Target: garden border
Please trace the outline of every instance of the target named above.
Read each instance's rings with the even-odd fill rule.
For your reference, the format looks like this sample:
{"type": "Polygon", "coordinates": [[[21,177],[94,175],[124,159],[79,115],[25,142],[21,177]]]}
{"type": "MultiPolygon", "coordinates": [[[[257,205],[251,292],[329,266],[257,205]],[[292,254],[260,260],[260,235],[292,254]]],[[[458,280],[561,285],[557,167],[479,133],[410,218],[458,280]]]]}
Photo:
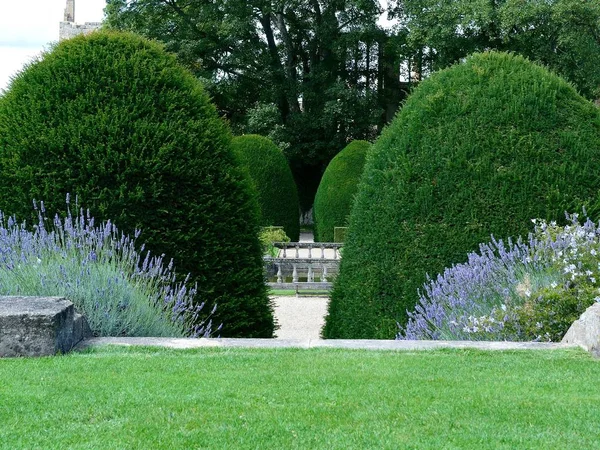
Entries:
{"type": "Polygon", "coordinates": [[[338,339],[331,340],[317,339],[255,339],[233,338],[210,338],[190,339],[186,338],[116,337],[91,338],[81,342],[74,350],[79,350],[107,345],[128,346],[144,346],[174,348],[174,349],[213,348],[300,348],[304,349],[325,348],[410,351],[417,350],[431,350],[447,348],[489,350],[548,350],[574,348],[580,347],[575,344],[538,342],[465,341],[423,341],[338,339]]]}

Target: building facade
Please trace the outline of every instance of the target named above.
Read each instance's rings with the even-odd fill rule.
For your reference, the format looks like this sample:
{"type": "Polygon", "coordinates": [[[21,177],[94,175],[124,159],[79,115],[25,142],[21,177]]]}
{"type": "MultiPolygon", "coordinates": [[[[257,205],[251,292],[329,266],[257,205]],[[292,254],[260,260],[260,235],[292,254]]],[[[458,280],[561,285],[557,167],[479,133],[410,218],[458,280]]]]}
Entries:
{"type": "Polygon", "coordinates": [[[100,28],[102,24],[101,22],[86,22],[81,24],[75,23],[75,0],[67,0],[64,16],[64,20],[60,22],[59,29],[59,40],[69,39],[80,34],[86,34],[100,28]]]}

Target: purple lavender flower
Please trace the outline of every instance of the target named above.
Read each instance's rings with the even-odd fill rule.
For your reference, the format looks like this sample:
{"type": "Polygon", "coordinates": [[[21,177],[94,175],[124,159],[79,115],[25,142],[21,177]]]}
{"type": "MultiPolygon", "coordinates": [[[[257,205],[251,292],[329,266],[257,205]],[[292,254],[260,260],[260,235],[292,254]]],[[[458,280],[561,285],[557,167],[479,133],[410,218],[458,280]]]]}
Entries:
{"type": "Polygon", "coordinates": [[[432,280],[428,275],[427,280],[419,294],[419,301],[413,312],[409,312],[409,320],[406,326],[400,329],[397,339],[499,340],[523,340],[522,334],[515,317],[515,311],[532,297],[532,293],[544,288],[557,288],[569,282],[596,286],[596,279],[600,280],[600,266],[598,256],[600,252],[600,227],[588,219],[583,224],[579,224],[577,215],[566,215],[570,225],[562,227],[534,219],[535,231],[529,234],[526,243],[520,237],[515,243],[509,238],[506,243],[491,236],[491,242],[480,245],[479,252],[469,253],[466,263],[454,265],[432,280]]]}
{"type": "MultiPolygon", "coordinates": [[[[44,202],[39,202],[38,222],[32,231],[13,217],[7,217],[0,211],[0,295],[60,295],[69,298],[88,319],[96,335],[210,336],[212,332],[210,318],[212,314],[193,304],[198,288],[189,286],[188,278],[182,282],[178,281],[171,261],[166,268],[163,263],[164,255],[157,257],[147,252],[142,259],[143,246],[137,251],[134,240],[122,233],[109,221],[95,227],[93,217],[81,208],[77,217],[73,217],[69,209],[66,217],[54,216],[52,231],[45,228],[44,202]],[[190,324],[199,317],[205,317],[195,327],[190,324]]],[[[70,195],[66,199],[68,209],[70,195]]],[[[37,210],[38,202],[32,203],[37,210]]]]}

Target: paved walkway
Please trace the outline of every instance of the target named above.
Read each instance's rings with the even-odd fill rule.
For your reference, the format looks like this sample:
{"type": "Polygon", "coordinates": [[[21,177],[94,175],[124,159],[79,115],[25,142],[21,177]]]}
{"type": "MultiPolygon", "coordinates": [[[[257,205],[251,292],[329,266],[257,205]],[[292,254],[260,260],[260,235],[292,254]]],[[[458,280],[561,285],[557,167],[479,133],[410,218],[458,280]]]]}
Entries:
{"type": "Polygon", "coordinates": [[[276,339],[307,339],[312,340],[320,338],[320,333],[325,321],[324,318],[327,312],[328,297],[294,296],[272,297],[275,305],[275,318],[280,328],[276,332],[276,339]]]}
{"type": "MultiPolygon", "coordinates": [[[[312,340],[320,339],[321,331],[325,321],[324,318],[327,312],[328,297],[292,296],[276,296],[271,298],[273,299],[275,308],[275,318],[279,327],[276,331],[276,339],[298,339],[303,340],[307,339],[312,340]]],[[[299,242],[314,242],[313,232],[301,232],[299,242]]],[[[301,250],[300,252],[302,257],[308,257],[308,250],[301,250]]],[[[292,255],[294,251],[290,250],[288,257],[292,255]]],[[[327,256],[333,258],[333,254],[327,256]]]]}

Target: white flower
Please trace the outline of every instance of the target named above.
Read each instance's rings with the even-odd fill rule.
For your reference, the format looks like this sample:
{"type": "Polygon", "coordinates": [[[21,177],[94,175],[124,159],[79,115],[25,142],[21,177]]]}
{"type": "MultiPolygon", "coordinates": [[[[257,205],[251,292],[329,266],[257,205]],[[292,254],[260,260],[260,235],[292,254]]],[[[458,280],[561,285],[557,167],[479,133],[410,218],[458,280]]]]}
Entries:
{"type": "Polygon", "coordinates": [[[559,285],[555,282],[553,282],[550,284],[551,288],[555,288],[559,285]]]}
{"type": "Polygon", "coordinates": [[[591,249],[590,252],[590,253],[592,256],[596,256],[597,254],[596,250],[595,249],[591,249]]]}

